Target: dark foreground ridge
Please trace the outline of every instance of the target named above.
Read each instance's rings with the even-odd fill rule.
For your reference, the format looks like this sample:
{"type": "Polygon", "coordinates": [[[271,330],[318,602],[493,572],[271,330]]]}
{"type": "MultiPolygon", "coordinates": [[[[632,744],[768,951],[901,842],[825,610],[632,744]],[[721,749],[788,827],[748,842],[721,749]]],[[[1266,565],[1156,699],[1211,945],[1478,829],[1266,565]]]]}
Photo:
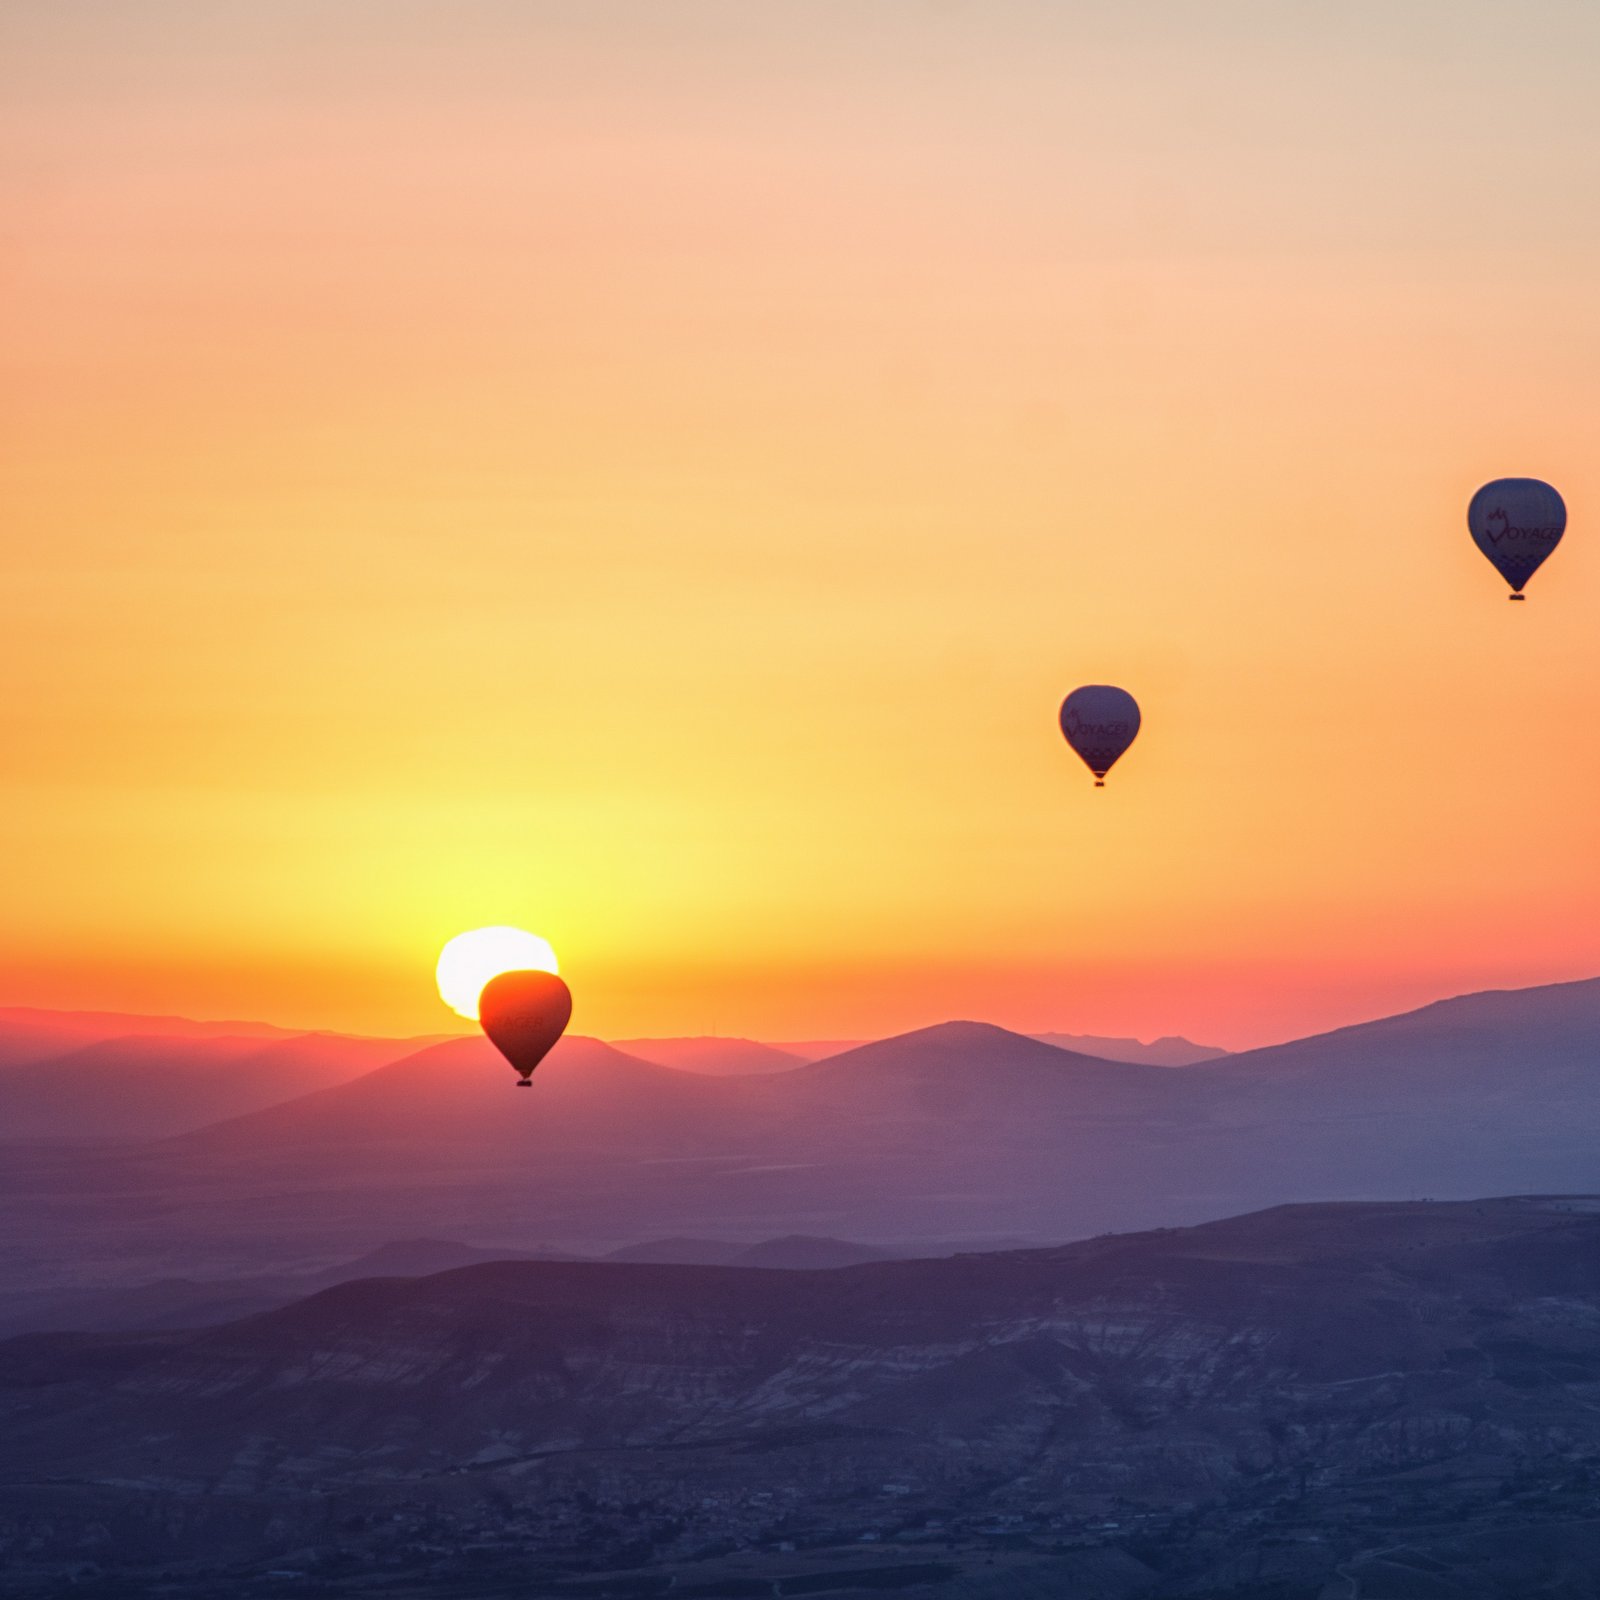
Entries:
{"type": "Polygon", "coordinates": [[[823,1272],[559,1262],[488,1263],[421,1278],[350,1282],[273,1312],[197,1333],[25,1336],[0,1345],[0,1586],[7,1594],[641,1596],[903,1593],[908,1596],[1574,1596],[1600,1594],[1600,1199],[1528,1198],[1477,1202],[1291,1206],[1194,1228],[1101,1238],[1055,1249],[870,1264],[823,1272]]]}

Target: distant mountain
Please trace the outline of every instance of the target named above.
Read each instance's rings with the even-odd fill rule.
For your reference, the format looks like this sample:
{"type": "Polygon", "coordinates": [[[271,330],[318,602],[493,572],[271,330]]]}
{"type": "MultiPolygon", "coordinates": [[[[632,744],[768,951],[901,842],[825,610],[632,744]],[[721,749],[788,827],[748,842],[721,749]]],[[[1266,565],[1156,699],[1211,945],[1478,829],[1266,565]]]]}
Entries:
{"type": "Polygon", "coordinates": [[[692,1266],[729,1264],[747,1247],[739,1243],[722,1240],[673,1237],[646,1241],[607,1252],[604,1260],[626,1264],[666,1264],[692,1266]]]}
{"type": "Polygon", "coordinates": [[[1163,1036],[1146,1044],[1136,1039],[1046,1032],[1030,1036],[1051,1045],[1104,1059],[1170,1067],[1185,1067],[1218,1059],[1230,1053],[1218,1048],[1196,1044],[1180,1036],[1163,1036]]]}
{"type": "MultiPolygon", "coordinates": [[[[476,1247],[451,1241],[422,1239],[392,1242],[349,1261],[309,1271],[210,1279],[172,1278],[113,1287],[73,1288],[31,1293],[0,1290],[0,1338],[36,1331],[155,1331],[210,1326],[278,1308],[324,1288],[364,1278],[419,1277],[467,1266],[503,1261],[574,1261],[582,1258],[546,1245],[530,1250],[476,1247]]],[[[893,1253],[837,1239],[792,1236],[755,1243],[688,1239],[662,1239],[612,1251],[603,1259],[619,1262],[688,1265],[729,1265],[779,1269],[829,1269],[894,1258],[893,1253]]]]}
{"type": "Polygon", "coordinates": [[[783,1041],[772,1044],[771,1047],[803,1061],[815,1061],[852,1050],[869,1041],[856,1039],[846,1040],[783,1041]]]}
{"type": "Polygon", "coordinates": [[[138,1331],[199,1328],[278,1308],[324,1288],[365,1277],[417,1277],[465,1266],[505,1260],[574,1260],[578,1257],[547,1247],[531,1251],[480,1248],[450,1241],[424,1240],[394,1241],[347,1262],[305,1272],[237,1276],[210,1280],[176,1278],[112,1287],[64,1289],[39,1293],[0,1292],[0,1337],[45,1330],[138,1331]]]}
{"type": "Polygon", "coordinates": [[[1600,979],[1512,990],[1483,991],[1436,1002],[1413,1011],[1271,1047],[1232,1054],[1218,1068],[1220,1082],[1249,1084],[1255,1092],[1271,1089],[1291,1097],[1335,1094],[1349,1106],[1371,1095],[1415,1097],[1430,1101],[1440,1094],[1482,1093],[1512,1104],[1528,1099],[1526,1092],[1572,1094],[1586,1102],[1593,1095],[1600,1066],[1600,979]]]}
{"type": "Polygon", "coordinates": [[[0,1294],[0,1338],[43,1332],[138,1332],[200,1328],[218,1325],[279,1308],[300,1299],[320,1286],[302,1277],[247,1276],[236,1279],[197,1280],[180,1277],[114,1287],[68,1288],[40,1292],[0,1294]]]}
{"type": "Polygon", "coordinates": [[[792,1076],[792,1083],[806,1086],[810,1093],[833,1093],[847,1084],[870,1086],[874,1099],[901,1115],[907,1108],[905,1095],[919,1102],[930,1085],[960,1096],[964,1110],[993,1105],[1003,1116],[1011,1102],[1004,1098],[1007,1093],[1041,1094],[1053,1100],[1064,1086],[1070,1088],[1075,1108],[1122,1112],[1133,1107],[1146,1107],[1166,1096],[1172,1087],[1162,1072],[1117,1072],[1102,1058],[1068,1050],[979,1021],[953,1021],[857,1047],[810,1064],[792,1076]]]}
{"type": "Polygon", "coordinates": [[[667,1067],[713,1075],[763,1074],[790,1070],[802,1063],[805,1057],[747,1039],[714,1037],[629,1039],[613,1041],[616,1048],[634,1057],[667,1067]]]}
{"type": "Polygon", "coordinates": [[[871,1044],[781,1073],[719,1077],[656,1066],[594,1040],[564,1039],[524,1090],[486,1042],[469,1037],[430,1047],[347,1082],[162,1142],[89,1153],[14,1146],[0,1167],[0,1269],[20,1288],[282,1272],[307,1259],[356,1255],[374,1239],[434,1234],[554,1243],[589,1257],[650,1237],[751,1241],[797,1235],[851,1240],[900,1255],[1187,1222],[1283,1201],[1600,1189],[1600,981],[1452,1000],[1402,1017],[1181,1069],[1105,1061],[979,1023],[951,1023],[871,1044]]]}
{"type": "MultiPolygon", "coordinates": [[[[896,1250],[1082,1231],[1126,1214],[1098,1176],[1115,1165],[1104,1136],[1130,1119],[1170,1127],[1181,1111],[1173,1096],[1189,1075],[1075,1056],[983,1024],[951,1024],[778,1074],[719,1078],[646,1064],[595,1040],[563,1039],[524,1092],[489,1044],[471,1037],[433,1046],[350,1081],[170,1140],[117,1153],[18,1152],[0,1168],[0,1264],[21,1284],[63,1283],[64,1269],[134,1280],[282,1271],[295,1260],[359,1250],[376,1234],[518,1232],[589,1256],[662,1231],[695,1238],[725,1238],[730,1215],[746,1241],[792,1234],[854,1238],[896,1250]],[[1078,1182],[1062,1188],[1063,1141],[1082,1142],[1078,1182]]],[[[1163,1215],[1159,1193],[1143,1215],[1163,1215]]]]}
{"type": "Polygon", "coordinates": [[[738,1252],[727,1264],[734,1266],[778,1270],[830,1270],[895,1259],[891,1252],[833,1238],[791,1235],[747,1247],[738,1252]]]}
{"type": "Polygon", "coordinates": [[[84,1041],[67,1030],[45,1034],[21,1029],[7,1037],[0,1027],[0,1051],[10,1045],[12,1053],[0,1071],[0,1140],[142,1140],[185,1131],[358,1077],[415,1049],[417,1041],[370,1039],[329,1034],[250,1033],[239,1037],[198,1029],[170,1036],[152,1032],[84,1041]]]}
{"type": "Polygon", "coordinates": [[[1533,1593],[1587,1596],[1597,1548],[1592,1463],[1600,1458],[1600,1369],[1600,1200],[1584,1198],[1289,1207],[1201,1227],[1100,1238],[1050,1250],[870,1264],[826,1272],[508,1262],[413,1278],[350,1282],[279,1310],[199,1333],[29,1337],[0,1344],[0,1508],[18,1593],[94,1565],[98,1593],[142,1593],[147,1582],[182,1600],[315,1574],[318,1593],[355,1596],[427,1577],[428,1592],[592,1594],[697,1593],[939,1591],[965,1573],[974,1595],[1400,1594],[1502,1600],[1533,1593]],[[882,1581],[852,1580],[872,1542],[884,1543],[882,1581]],[[568,1588],[557,1579],[620,1568],[627,1576],[568,1588]]]}
{"type": "Polygon", "coordinates": [[[1264,1151],[1264,1177],[1280,1188],[1292,1182],[1303,1197],[1312,1184],[1323,1194],[1396,1194],[1444,1197],[1535,1189],[1580,1190],[1600,1186],[1600,979],[1517,990],[1483,992],[1438,1002],[1412,1012],[1273,1047],[1243,1052],[1183,1074],[1203,1073],[1215,1092],[1211,1122],[1220,1135],[1244,1138],[1264,1151]]]}
{"type": "Polygon", "coordinates": [[[749,1245],[723,1240],[671,1238],[650,1241],[608,1252],[606,1261],[636,1264],[712,1265],[809,1270],[831,1269],[893,1259],[894,1253],[838,1239],[793,1235],[749,1245]]]}
{"type": "Polygon", "coordinates": [[[389,1242],[350,1261],[305,1274],[304,1282],[324,1286],[370,1277],[419,1277],[467,1266],[507,1260],[576,1260],[571,1254],[547,1245],[531,1251],[473,1246],[454,1241],[431,1239],[416,1239],[389,1242]]]}
{"type": "Polygon", "coordinates": [[[274,1154],[325,1152],[347,1162],[387,1162],[395,1146],[469,1150],[472,1163],[506,1158],[521,1163],[533,1150],[563,1161],[591,1158],[597,1151],[625,1147],[640,1155],[657,1151],[669,1155],[702,1124],[709,1108],[738,1093],[736,1081],[726,1087],[706,1075],[662,1067],[628,1055],[598,1040],[570,1035],[559,1042],[537,1070],[536,1097],[517,1092],[515,1075],[485,1038],[467,1037],[433,1045],[337,1086],[228,1121],[187,1136],[183,1149],[274,1154]]]}
{"type": "Polygon", "coordinates": [[[104,1040],[151,1036],[166,1038],[233,1038],[282,1039],[302,1036],[309,1030],[297,1030],[269,1024],[243,1021],[199,1021],[175,1016],[89,1011],[70,1011],[18,1006],[0,1008],[0,1063],[9,1064],[16,1058],[40,1059],[75,1047],[104,1040]],[[40,1040],[43,1054],[34,1057],[18,1047],[16,1041],[40,1040]]]}

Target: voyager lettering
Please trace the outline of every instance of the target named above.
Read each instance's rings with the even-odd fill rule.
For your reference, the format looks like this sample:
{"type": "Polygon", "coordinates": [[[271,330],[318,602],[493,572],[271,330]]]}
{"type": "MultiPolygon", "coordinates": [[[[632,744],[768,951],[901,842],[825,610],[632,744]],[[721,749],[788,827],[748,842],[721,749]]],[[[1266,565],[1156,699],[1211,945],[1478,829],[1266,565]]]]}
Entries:
{"type": "Polygon", "coordinates": [[[1485,517],[1484,534],[1491,544],[1497,545],[1504,540],[1522,540],[1554,544],[1561,538],[1565,528],[1552,525],[1522,528],[1512,525],[1506,512],[1498,508],[1485,517]]]}

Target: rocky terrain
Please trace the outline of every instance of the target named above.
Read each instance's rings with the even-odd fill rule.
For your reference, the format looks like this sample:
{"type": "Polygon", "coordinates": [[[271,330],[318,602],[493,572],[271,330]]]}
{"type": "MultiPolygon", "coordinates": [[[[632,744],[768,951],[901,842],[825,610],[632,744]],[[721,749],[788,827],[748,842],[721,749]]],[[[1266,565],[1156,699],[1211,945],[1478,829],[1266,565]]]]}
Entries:
{"type": "Polygon", "coordinates": [[[0,1346],[0,1583],[15,1594],[737,1595],[896,1592],[919,1596],[1576,1596],[1600,1593],[1600,1200],[1539,1197],[1483,1202],[1292,1206],[1193,1228],[1097,1238],[1065,1247],[811,1271],[551,1262],[487,1263],[424,1277],[350,1282],[266,1314],[195,1332],[27,1335],[0,1346]]]}

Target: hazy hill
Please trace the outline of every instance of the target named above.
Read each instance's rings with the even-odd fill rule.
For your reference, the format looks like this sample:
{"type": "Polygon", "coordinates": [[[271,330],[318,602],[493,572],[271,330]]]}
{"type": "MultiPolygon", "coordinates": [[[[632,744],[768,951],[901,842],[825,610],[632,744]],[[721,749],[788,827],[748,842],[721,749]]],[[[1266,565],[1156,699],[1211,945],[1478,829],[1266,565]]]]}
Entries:
{"type": "Polygon", "coordinates": [[[566,1161],[600,1150],[673,1150],[706,1126],[709,1115],[738,1091],[704,1075],[663,1067],[630,1056],[598,1040],[570,1035],[559,1042],[538,1069],[535,1092],[518,1088],[516,1076],[487,1039],[468,1037],[433,1045],[340,1085],[213,1126],[185,1138],[185,1151],[247,1152],[252,1159],[335,1151],[343,1161],[387,1160],[394,1147],[421,1145],[424,1152],[467,1149],[473,1161],[500,1158],[518,1159],[535,1150],[566,1161]]]}
{"type": "MultiPolygon", "coordinates": [[[[275,1309],[327,1287],[363,1278],[420,1277],[468,1265],[510,1260],[572,1261],[580,1258],[548,1246],[526,1251],[484,1248],[446,1240],[392,1241],[354,1259],[307,1271],[241,1275],[215,1279],[176,1277],[119,1286],[21,1292],[0,1290],[0,1338],[33,1331],[145,1331],[201,1328],[275,1309]]],[[[887,1252],[837,1239],[790,1236],[749,1245],[717,1240],[661,1239],[609,1252],[606,1261],[747,1266],[774,1269],[823,1269],[891,1259],[887,1252]]]]}
{"type": "Polygon", "coordinates": [[[1244,1052],[1184,1074],[1204,1073],[1215,1094],[1210,1121],[1219,1134],[1241,1135],[1264,1153],[1263,1177],[1278,1186],[1297,1181],[1325,1194],[1455,1195],[1534,1189],[1579,1190],[1600,1185],[1600,979],[1519,990],[1486,992],[1445,1000],[1412,1012],[1265,1049],[1244,1052]]]}
{"type": "Polygon", "coordinates": [[[729,1264],[746,1246],[725,1240],[670,1237],[645,1241],[605,1253],[605,1261],[627,1264],[669,1264],[691,1266],[729,1264]]]}
{"type": "Polygon", "coordinates": [[[956,1119],[994,1124],[1039,1143],[1049,1135],[1041,1116],[1055,1122],[1178,1116],[1189,1096],[1171,1072],[1077,1056],[982,1023],[952,1023],[872,1044],[779,1074],[721,1078],[649,1064],[596,1040],[568,1037],[540,1065],[532,1092],[514,1090],[514,1077],[487,1042],[470,1038],[437,1045],[333,1088],[195,1132],[174,1146],[174,1153],[247,1154],[253,1163],[326,1151],[349,1165],[399,1144],[421,1144],[431,1152],[467,1147],[474,1163],[532,1156],[561,1163],[605,1157],[662,1162],[710,1159],[777,1172],[765,1158],[829,1157],[848,1150],[892,1158],[912,1129],[919,1149],[955,1144],[956,1119]]]}
{"type": "Polygon", "coordinates": [[[0,1007],[0,1065],[47,1057],[102,1040],[152,1036],[167,1038],[233,1038],[280,1039],[301,1036],[308,1030],[296,1030],[268,1024],[242,1021],[209,1022],[173,1016],[85,1011],[68,1011],[29,1007],[0,1007]]]}
{"type": "Polygon", "coordinates": [[[807,1058],[753,1040],[719,1037],[629,1039],[613,1041],[616,1048],[639,1059],[678,1069],[714,1075],[764,1074],[791,1070],[807,1058]]]}
{"type": "Polygon", "coordinates": [[[449,1240],[431,1239],[392,1240],[354,1259],[307,1274],[306,1282],[320,1287],[367,1277],[424,1276],[465,1266],[509,1259],[574,1260],[570,1254],[547,1246],[528,1253],[490,1249],[449,1240]]]}
{"type": "Polygon", "coordinates": [[[1542,1096],[1571,1093],[1586,1103],[1593,1098],[1600,1066],[1600,978],[1513,990],[1484,991],[1437,1002],[1413,1011],[1275,1046],[1233,1054],[1217,1066],[1219,1081],[1249,1085],[1257,1095],[1271,1088],[1288,1097],[1333,1098],[1356,1104],[1370,1096],[1427,1098],[1441,1094],[1481,1093],[1515,1105],[1530,1089],[1542,1096]]]}
{"type": "Polygon", "coordinates": [[[733,1266],[780,1270],[826,1270],[892,1259],[889,1252],[838,1239],[797,1235],[792,1235],[743,1248],[726,1263],[733,1266]]]}
{"type": "Polygon", "coordinates": [[[829,1269],[891,1259],[891,1253],[839,1239],[793,1235],[746,1245],[717,1240],[673,1238],[649,1241],[610,1252],[605,1259],[610,1262],[644,1264],[711,1265],[810,1270],[829,1269]]]}
{"type": "MultiPolygon", "coordinates": [[[[371,1583],[375,1563],[418,1561],[437,1576],[476,1547],[555,1563],[664,1567],[722,1540],[748,1540],[783,1572],[780,1540],[845,1544],[933,1526],[959,1551],[991,1530],[1031,1544],[1056,1585],[978,1594],[1080,1592],[1082,1549],[1118,1550],[1149,1565],[1125,1594],[1277,1593],[1317,1595],[1359,1563],[1374,1594],[1521,1595],[1556,1554],[1582,1572],[1594,1495],[1582,1466],[1600,1457],[1600,1202],[1528,1199],[1459,1204],[1290,1207],[1205,1227],[1102,1238],[1054,1249],[806,1272],[607,1264],[499,1263],[419,1278],[353,1282],[270,1313],[197,1334],[23,1338],[0,1345],[0,1512],[27,1558],[157,1568],[202,1558],[217,1572],[318,1562],[332,1585],[371,1583]],[[1387,1554],[1399,1546],[1420,1556],[1427,1589],[1389,1587],[1387,1554]],[[1507,1561],[1524,1587],[1484,1584],[1507,1561]]],[[[173,1593],[205,1593],[206,1570],[168,1577],[173,1593]]]]}
{"type": "Polygon", "coordinates": [[[954,1021],[857,1047],[802,1067],[784,1080],[784,1089],[814,1102],[846,1105],[852,1118],[866,1112],[899,1119],[928,1113],[973,1115],[1008,1120],[1018,1111],[1041,1105],[1076,1115],[1122,1115],[1178,1105],[1170,1075],[1160,1069],[1118,1064],[1048,1044],[982,1022],[954,1021]]]}
{"type": "MultiPolygon", "coordinates": [[[[1147,1043],[1131,1038],[1050,1032],[1028,1035],[1034,1039],[1070,1051],[1103,1059],[1164,1066],[1186,1066],[1220,1058],[1229,1053],[1218,1048],[1197,1044],[1180,1036],[1165,1036],[1147,1043]]],[[[779,1044],[773,1047],[800,1060],[813,1061],[853,1050],[870,1041],[852,1040],[848,1041],[805,1041],[779,1044]]]]}
{"type": "Polygon", "coordinates": [[[803,1061],[815,1061],[854,1049],[869,1041],[855,1040],[828,1040],[782,1041],[773,1043],[770,1047],[803,1061]]]}
{"type": "Polygon", "coordinates": [[[17,1293],[0,1291],[0,1337],[43,1330],[132,1331],[199,1328],[274,1309],[332,1285],[372,1277],[417,1277],[472,1264],[511,1259],[572,1260],[576,1257],[548,1247],[528,1252],[485,1249],[452,1241],[423,1239],[389,1242],[354,1259],[313,1270],[289,1273],[242,1275],[219,1279],[170,1278],[120,1286],[17,1293]]]}
{"type": "Polygon", "coordinates": [[[58,1283],[68,1263],[83,1283],[276,1271],[307,1258],[352,1255],[379,1239],[440,1232],[516,1250],[547,1242],[595,1256],[635,1240],[673,1236],[745,1246],[790,1234],[855,1240],[902,1255],[1024,1238],[1042,1242],[1104,1230],[1189,1222],[1285,1200],[1467,1195],[1600,1188],[1600,982],[1450,1000],[1409,1015],[1183,1069],[1103,1061],[978,1023],[954,1023],[886,1040],[778,1074],[719,1077],[658,1067],[593,1040],[563,1040],[525,1092],[486,1042],[468,1038],[430,1047],[348,1082],[166,1141],[91,1155],[14,1148],[0,1168],[0,1266],[18,1284],[58,1283]]]}
{"type": "Polygon", "coordinates": [[[1170,1067],[1184,1067],[1218,1059],[1230,1053],[1221,1049],[1197,1044],[1181,1036],[1163,1036],[1147,1043],[1136,1039],[1051,1032],[1030,1035],[1051,1045],[1104,1059],[1170,1067]]]}
{"type": "Polygon", "coordinates": [[[81,1042],[66,1031],[30,1035],[25,1049],[13,1035],[16,1052],[0,1073],[0,1138],[7,1140],[126,1140],[154,1138],[195,1128],[358,1077],[416,1048],[417,1041],[374,1039],[328,1034],[282,1035],[276,1032],[235,1036],[202,1031],[186,1034],[143,1033],[81,1042]]]}
{"type": "MultiPolygon", "coordinates": [[[[487,1042],[468,1038],[430,1047],[357,1079],[160,1143],[80,1158],[67,1151],[18,1151],[0,1170],[0,1263],[18,1283],[108,1282],[275,1271],[298,1259],[352,1252],[379,1238],[433,1231],[498,1240],[510,1248],[552,1240],[586,1255],[666,1232],[750,1244],[788,1234],[847,1237],[903,1252],[936,1240],[943,1248],[1082,1231],[1128,1215],[1100,1177],[1117,1163],[1106,1135],[1121,1126],[1176,1127],[1185,1074],[1077,1057],[1002,1030],[962,1023],[882,1043],[779,1075],[718,1078],[646,1064],[595,1040],[562,1040],[525,1092],[487,1042]],[[1071,1184],[1062,1185],[1065,1147],[1080,1145],[1071,1184]]],[[[1141,1219],[1166,1215],[1156,1194],[1141,1219]]]]}

